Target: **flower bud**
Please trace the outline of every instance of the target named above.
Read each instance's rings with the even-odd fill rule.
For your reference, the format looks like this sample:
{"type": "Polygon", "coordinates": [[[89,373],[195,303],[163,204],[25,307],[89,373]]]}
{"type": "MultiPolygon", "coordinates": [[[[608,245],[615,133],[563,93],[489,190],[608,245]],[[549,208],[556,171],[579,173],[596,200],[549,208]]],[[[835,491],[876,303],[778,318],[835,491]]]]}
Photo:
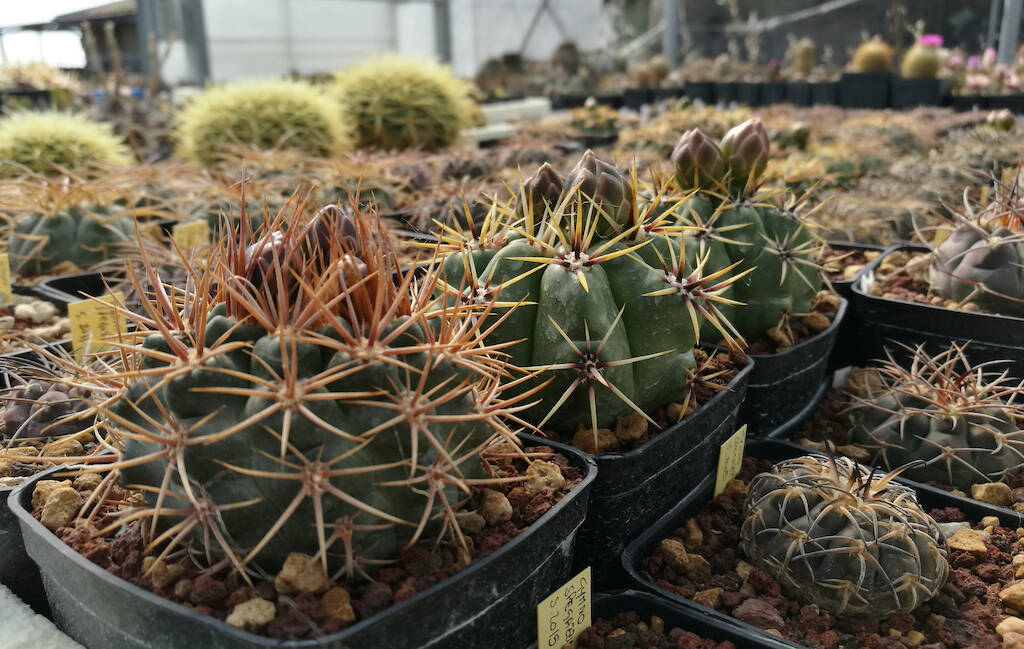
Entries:
{"type": "Polygon", "coordinates": [[[721,181],[725,171],[725,162],[721,152],[716,143],[695,127],[682,135],[671,155],[676,178],[680,188],[685,190],[696,188],[708,189],[714,187],[716,183],[721,181]]]}
{"type": "Polygon", "coordinates": [[[613,164],[599,159],[592,151],[588,149],[565,179],[565,190],[581,192],[584,203],[581,208],[585,215],[589,209],[588,203],[594,207],[594,216],[601,219],[596,230],[603,235],[623,230],[630,222],[633,206],[633,190],[629,179],[613,164]],[[599,217],[597,210],[598,206],[603,215],[599,217]]]}
{"type": "Polygon", "coordinates": [[[760,119],[753,118],[731,129],[722,139],[720,147],[730,173],[730,182],[733,188],[743,192],[756,181],[766,167],[769,153],[769,139],[760,119]]]}

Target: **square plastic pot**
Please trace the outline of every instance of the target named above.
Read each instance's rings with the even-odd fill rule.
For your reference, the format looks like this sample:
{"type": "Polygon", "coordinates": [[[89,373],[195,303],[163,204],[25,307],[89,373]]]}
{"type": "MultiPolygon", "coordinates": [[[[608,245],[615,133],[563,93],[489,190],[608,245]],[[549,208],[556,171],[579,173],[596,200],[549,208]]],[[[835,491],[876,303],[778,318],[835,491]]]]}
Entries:
{"type": "MultiPolygon", "coordinates": [[[[640,562],[655,551],[660,541],[685,524],[686,520],[696,515],[704,504],[712,498],[716,476],[710,475],[680,501],[675,508],[664,516],[627,547],[622,558],[624,570],[628,573],[633,587],[649,592],[685,608],[696,615],[706,616],[710,623],[719,625],[724,628],[749,634],[751,642],[736,646],[763,646],[801,648],[805,646],[784,640],[721,612],[704,607],[688,599],[659,588],[643,569],[640,562]]],[[[1012,529],[1022,525],[1018,515],[1007,516],[1007,510],[992,507],[976,501],[955,496],[944,491],[897,478],[896,481],[915,489],[920,503],[925,510],[947,507],[958,507],[969,520],[977,521],[986,516],[997,516],[1001,524],[1012,529]]],[[[760,440],[747,444],[745,456],[776,462],[810,453],[807,449],[787,442],[760,440]]]]}
{"type": "Polygon", "coordinates": [[[787,103],[788,99],[787,86],[787,82],[768,82],[761,84],[762,105],[771,105],[787,103]]]}
{"type": "Polygon", "coordinates": [[[893,75],[887,72],[874,72],[870,73],[843,73],[840,82],[840,97],[841,105],[846,108],[883,109],[890,107],[893,75]]]}
{"type": "Polygon", "coordinates": [[[824,331],[784,351],[772,354],[752,355],[754,367],[749,379],[746,398],[741,408],[739,422],[748,426],[748,438],[763,437],[795,418],[822,394],[822,386],[826,379],[830,356],[848,308],[848,301],[840,297],[840,305],[831,325],[824,331]]]}
{"type": "Polygon", "coordinates": [[[939,106],[943,104],[945,93],[945,84],[939,79],[932,78],[906,79],[897,77],[892,80],[892,107],[898,109],[908,109],[920,106],[939,106]]]}
{"type": "MultiPolygon", "coordinates": [[[[861,355],[858,351],[863,327],[853,296],[853,286],[858,279],[863,276],[870,263],[859,271],[855,277],[849,280],[832,281],[831,286],[836,293],[850,302],[846,316],[842,324],[830,358],[829,369],[833,370],[849,366],[862,360],[861,355]]],[[[830,248],[837,251],[875,251],[884,253],[891,249],[881,245],[842,242],[827,242],[830,248]]]]}
{"type": "Polygon", "coordinates": [[[699,100],[706,104],[711,104],[715,102],[714,84],[711,82],[687,82],[684,87],[684,94],[693,101],[699,100]]]}
{"type": "Polygon", "coordinates": [[[643,105],[651,103],[653,96],[651,89],[641,88],[626,88],[623,92],[624,107],[635,110],[639,110],[643,105]]]}
{"type": "Polygon", "coordinates": [[[891,249],[868,266],[853,287],[853,304],[861,322],[860,355],[858,362],[883,357],[886,349],[891,350],[897,359],[904,357],[906,352],[893,342],[914,346],[922,344],[933,354],[948,348],[951,342],[970,343],[964,351],[972,363],[991,361],[1009,361],[1010,375],[1024,378],[1024,318],[991,314],[975,311],[962,311],[933,305],[892,299],[874,295],[871,291],[876,269],[886,256],[896,251],[927,251],[923,246],[900,246],[891,249]]]}
{"type": "Polygon", "coordinates": [[[792,81],[785,83],[786,91],[786,100],[793,105],[803,107],[813,105],[812,92],[812,83],[805,81],[792,81]]]}
{"type": "Polygon", "coordinates": [[[737,85],[737,101],[742,104],[753,107],[763,106],[762,89],[763,84],[752,82],[739,82],[737,85]]]}
{"type": "Polygon", "coordinates": [[[655,88],[652,92],[654,101],[661,101],[674,99],[683,96],[683,87],[678,86],[676,87],[665,87],[655,88]]]}
{"type": "Polygon", "coordinates": [[[816,82],[811,84],[811,105],[840,105],[840,82],[829,81],[831,82],[816,82]]]}
{"type": "Polygon", "coordinates": [[[115,276],[104,277],[100,272],[85,272],[81,273],[59,276],[45,280],[36,287],[38,292],[56,303],[63,305],[65,311],[69,303],[86,299],[86,296],[97,297],[104,295],[106,291],[105,281],[110,283],[121,281],[123,277],[115,276]]]}
{"type": "Polygon", "coordinates": [[[950,100],[950,105],[956,112],[968,112],[974,110],[987,110],[989,103],[989,97],[984,95],[976,94],[965,94],[961,95],[953,95],[950,100]]]}
{"type": "Polygon", "coordinates": [[[714,82],[714,99],[715,103],[727,105],[739,101],[739,82],[714,82]]]}
{"type": "Polygon", "coordinates": [[[591,565],[596,586],[603,589],[618,587],[626,582],[620,570],[619,555],[628,542],[672,507],[679,494],[688,490],[714,468],[719,445],[735,431],[738,414],[753,367],[749,359],[728,385],[729,391],[720,391],[698,410],[655,436],[641,447],[624,453],[607,453],[594,456],[598,469],[597,477],[591,487],[587,518],[578,535],[575,561],[577,571],[591,565]]]}
{"type": "Polygon", "coordinates": [[[1024,114],[1024,94],[1016,93],[1018,94],[996,95],[989,97],[988,106],[988,110],[999,110],[1006,109],[1017,115],[1024,114]]]}
{"type": "Polygon", "coordinates": [[[623,95],[620,93],[601,93],[594,96],[595,101],[600,105],[608,106],[617,110],[618,109],[623,107],[624,103],[623,95]]]}
{"type": "Polygon", "coordinates": [[[555,448],[585,475],[583,481],[529,528],[501,548],[445,580],[342,631],[316,639],[281,641],[253,634],[163,598],[108,573],[73,550],[32,517],[30,501],[34,484],[48,474],[41,474],[23,482],[9,497],[9,505],[19,522],[29,555],[39,567],[56,626],[90,649],[179,649],[183,647],[227,649],[250,649],[263,647],[344,649],[367,648],[409,649],[445,649],[451,647],[526,646],[536,635],[536,606],[569,578],[576,531],[585,518],[588,492],[597,470],[593,460],[573,448],[525,435],[523,441],[531,445],[546,445],[555,448]]]}

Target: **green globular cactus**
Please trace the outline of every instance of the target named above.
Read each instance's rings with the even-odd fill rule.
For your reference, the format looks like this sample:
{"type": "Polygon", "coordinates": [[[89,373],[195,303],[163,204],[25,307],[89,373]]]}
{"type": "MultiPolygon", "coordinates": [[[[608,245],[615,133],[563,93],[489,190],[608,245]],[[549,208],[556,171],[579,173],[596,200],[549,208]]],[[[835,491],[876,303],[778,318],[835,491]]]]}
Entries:
{"type": "Polygon", "coordinates": [[[993,370],[990,365],[971,365],[961,346],[955,345],[932,357],[921,346],[914,349],[907,365],[896,362],[891,356],[871,372],[878,380],[865,382],[866,395],[857,397],[853,412],[852,442],[871,452],[871,462],[889,469],[920,460],[905,471],[908,477],[921,482],[935,482],[969,492],[972,484],[1010,480],[1024,467],[1024,433],[1017,423],[1024,415],[1024,409],[1018,402],[1022,388],[1004,374],[993,370]]]}
{"type": "MultiPolygon", "coordinates": [[[[327,572],[364,575],[382,562],[394,561],[401,546],[446,535],[460,538],[453,510],[473,485],[490,484],[480,452],[500,437],[514,444],[515,439],[503,422],[517,409],[499,396],[505,366],[481,343],[473,309],[433,297],[431,270],[421,281],[415,271],[401,272],[381,223],[367,214],[349,215],[330,205],[308,222],[295,222],[284,232],[273,222],[267,234],[248,246],[244,236],[227,237],[182,305],[157,293],[142,306],[146,316],[132,316],[145,342],[125,352],[135,360],[122,372],[91,377],[95,383],[108,385],[111,396],[98,406],[106,427],[125,441],[116,468],[122,485],[141,488],[150,506],[141,515],[153,518],[154,541],[187,546],[211,565],[223,560],[238,570],[250,564],[275,573],[291,552],[315,556],[327,572]]],[[[147,265],[153,286],[160,286],[156,272],[147,265]]]]}
{"type": "Polygon", "coordinates": [[[209,89],[191,98],[177,117],[175,126],[181,155],[207,166],[234,159],[247,148],[296,150],[313,156],[327,157],[350,147],[349,128],[334,103],[322,90],[305,82],[284,80],[237,82],[209,89]]]}
{"type": "Polygon", "coordinates": [[[940,297],[959,302],[972,302],[985,311],[1013,315],[1024,315],[1024,211],[1020,205],[1018,188],[995,182],[994,197],[988,205],[976,210],[966,202],[962,213],[953,213],[954,222],[946,237],[932,248],[928,276],[931,291],[940,297]]]}
{"type": "Polygon", "coordinates": [[[942,59],[938,46],[924,42],[919,42],[910,48],[905,54],[900,66],[901,76],[908,79],[929,78],[936,78],[942,65],[942,59]]]}
{"type": "Polygon", "coordinates": [[[58,379],[34,378],[11,388],[0,395],[0,402],[2,406],[3,438],[23,440],[37,438],[52,438],[75,434],[91,428],[93,421],[81,415],[89,410],[87,402],[88,394],[84,388],[62,383],[58,379]]]}
{"type": "Polygon", "coordinates": [[[523,416],[537,425],[570,432],[579,427],[614,427],[616,419],[635,411],[648,418],[658,408],[687,398],[687,371],[694,366],[693,351],[703,321],[715,322],[720,336],[731,340],[734,332],[717,310],[729,282],[704,270],[704,261],[683,246],[683,236],[666,230],[662,210],[638,204],[635,174],[631,180],[614,166],[588,151],[562,181],[547,164],[523,184],[518,205],[493,210],[488,218],[506,223],[482,228],[511,230],[500,246],[483,247],[476,238],[453,242],[441,276],[469,302],[482,297],[497,299],[500,307],[490,316],[488,342],[504,346],[512,365],[536,372],[523,388],[546,382],[536,395],[540,402],[523,416]],[[504,307],[519,305],[509,314],[504,307]]]}
{"type": "Polygon", "coordinates": [[[677,184],[684,191],[696,191],[674,210],[679,223],[698,244],[698,254],[708,255],[708,272],[746,273],[741,280],[732,284],[725,296],[743,305],[725,305],[723,312],[743,338],[753,341],[764,337],[768,329],[778,326],[792,314],[810,313],[812,300],[824,284],[815,257],[820,243],[809,229],[799,211],[804,199],[757,191],[759,179],[766,166],[769,152],[769,139],[759,119],[755,118],[731,129],[723,138],[720,147],[696,129],[683,135],[672,155],[677,184]]]}
{"type": "Polygon", "coordinates": [[[121,138],[115,135],[110,125],[93,121],[83,116],[56,112],[19,112],[0,119],[0,176],[18,176],[25,170],[51,176],[69,172],[80,174],[93,174],[98,171],[90,167],[97,165],[127,166],[132,160],[129,150],[121,138]]]}
{"type": "Polygon", "coordinates": [[[454,77],[449,69],[439,64],[395,56],[382,56],[355,65],[336,74],[331,92],[342,107],[342,112],[353,126],[357,146],[390,149],[415,148],[433,151],[453,144],[461,129],[474,125],[479,110],[473,97],[474,91],[472,84],[454,77]]]}
{"type": "Polygon", "coordinates": [[[877,36],[873,38],[863,42],[857,47],[851,58],[850,67],[852,71],[857,73],[886,72],[892,69],[894,52],[892,48],[877,36]]]}
{"type": "Polygon", "coordinates": [[[852,617],[880,617],[909,612],[936,595],[950,573],[944,539],[935,521],[922,510],[913,491],[891,481],[896,472],[884,476],[847,458],[829,458],[817,454],[782,461],[752,480],[745,503],[740,548],[751,563],[775,578],[786,593],[805,604],[813,604],[836,615],[852,617]]]}
{"type": "Polygon", "coordinates": [[[9,253],[12,272],[24,276],[33,276],[51,272],[69,264],[82,270],[116,256],[118,247],[135,237],[134,220],[128,210],[115,204],[105,205],[86,205],[60,208],[50,213],[32,213],[21,216],[16,220],[9,244],[9,253]]]}

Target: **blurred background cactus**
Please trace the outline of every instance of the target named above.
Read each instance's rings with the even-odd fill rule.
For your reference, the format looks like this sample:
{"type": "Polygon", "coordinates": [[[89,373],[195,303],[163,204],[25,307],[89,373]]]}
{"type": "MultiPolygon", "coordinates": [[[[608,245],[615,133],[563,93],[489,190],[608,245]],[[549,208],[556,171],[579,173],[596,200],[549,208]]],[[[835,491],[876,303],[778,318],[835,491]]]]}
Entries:
{"type": "Polygon", "coordinates": [[[97,167],[127,165],[133,160],[122,139],[116,136],[108,124],[92,121],[81,115],[53,112],[18,112],[0,119],[0,176],[16,176],[28,171],[46,175],[57,175],[65,173],[94,174],[102,173],[97,167]]]}
{"type": "Polygon", "coordinates": [[[922,510],[912,489],[891,482],[896,472],[883,475],[848,459],[811,455],[783,461],[751,480],[744,507],[741,549],[750,562],[776,579],[787,595],[839,616],[880,618],[899,613],[908,613],[933,597],[943,585],[949,573],[945,541],[935,521],[922,510]]]}
{"type": "Polygon", "coordinates": [[[893,48],[876,36],[861,43],[853,53],[850,63],[850,71],[858,73],[881,72],[891,71],[894,55],[893,48]]]}
{"type": "Polygon", "coordinates": [[[942,37],[934,34],[927,34],[921,36],[918,40],[904,55],[900,69],[902,77],[911,79],[924,78],[937,78],[942,64],[942,37]]]}
{"type": "Polygon", "coordinates": [[[209,89],[191,99],[177,117],[175,127],[178,140],[178,152],[185,157],[209,166],[236,156],[250,148],[261,150],[276,149],[291,149],[322,157],[328,157],[350,147],[348,127],[333,102],[319,89],[304,82],[280,80],[276,81],[240,82],[209,89]]]}
{"type": "Polygon", "coordinates": [[[381,56],[353,66],[336,74],[331,92],[342,108],[342,113],[353,128],[356,146],[389,149],[415,149],[434,150],[453,144],[461,129],[474,125],[478,110],[472,85],[454,77],[449,69],[441,65],[398,56],[381,56]]]}

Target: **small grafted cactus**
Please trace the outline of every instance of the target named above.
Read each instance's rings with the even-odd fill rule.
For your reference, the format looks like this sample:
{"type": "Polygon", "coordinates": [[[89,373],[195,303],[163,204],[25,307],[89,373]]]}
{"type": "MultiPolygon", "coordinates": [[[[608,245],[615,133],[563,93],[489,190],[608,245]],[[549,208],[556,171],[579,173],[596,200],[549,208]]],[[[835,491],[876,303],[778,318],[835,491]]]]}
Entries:
{"type": "Polygon", "coordinates": [[[812,455],[782,461],[752,480],[745,503],[740,547],[750,562],[775,578],[787,594],[840,616],[879,617],[909,612],[935,595],[945,582],[949,572],[945,543],[938,525],[922,510],[913,491],[891,481],[896,472],[882,475],[847,458],[835,458],[812,455]]]}
{"type": "Polygon", "coordinates": [[[433,293],[435,271],[400,270],[383,225],[371,214],[351,214],[329,205],[310,220],[296,216],[285,231],[278,216],[254,243],[240,233],[226,233],[201,271],[187,264],[195,288],[184,292],[163,286],[151,260],[144,263],[151,293],[133,319],[144,343],[122,346],[126,363],[119,372],[94,374],[88,379],[104,388],[105,399],[97,405],[105,429],[125,441],[116,469],[123,485],[143,491],[149,506],[129,513],[114,525],[144,520],[143,531],[165,554],[185,545],[210,566],[222,561],[244,575],[250,566],[274,573],[292,552],[313,555],[326,571],[362,576],[382,562],[394,561],[400,548],[418,541],[444,538],[465,543],[453,514],[474,486],[495,483],[481,456],[485,448],[499,439],[517,443],[505,423],[519,407],[501,397],[504,364],[483,341],[479,327],[490,306],[465,306],[433,293]]]}
{"type": "Polygon", "coordinates": [[[11,270],[17,274],[31,276],[50,272],[69,265],[83,269],[116,256],[118,247],[134,236],[134,219],[126,208],[115,204],[62,207],[46,213],[41,212],[25,214],[16,220],[9,244],[11,270]]]}
{"type": "Polygon", "coordinates": [[[955,213],[952,231],[932,250],[928,275],[931,290],[940,297],[961,302],[973,302],[984,310],[1011,315],[1024,315],[1024,212],[1024,208],[1016,181],[1011,187],[997,181],[994,185],[995,195],[989,204],[977,211],[965,200],[964,213],[955,213]]]}
{"type": "Polygon", "coordinates": [[[707,272],[747,273],[743,279],[734,283],[724,296],[744,306],[725,307],[723,312],[743,338],[751,341],[760,340],[771,327],[784,326],[790,315],[810,313],[812,299],[824,285],[816,259],[821,243],[811,232],[801,210],[808,196],[797,197],[759,191],[758,186],[769,156],[770,141],[760,120],[755,118],[733,128],[723,137],[720,147],[696,128],[681,137],[672,155],[676,182],[683,191],[697,190],[675,209],[677,224],[699,243],[699,254],[708,256],[707,272]]]}
{"type": "Polygon", "coordinates": [[[1020,430],[1020,423],[1024,418],[1024,407],[1017,403],[1024,388],[1003,373],[990,370],[991,364],[971,365],[962,346],[953,346],[932,357],[921,347],[913,348],[909,365],[899,363],[891,356],[873,369],[878,384],[866,380],[865,396],[857,397],[853,413],[852,441],[872,453],[871,461],[889,469],[920,460],[906,470],[907,477],[924,482],[936,482],[969,492],[972,484],[983,482],[1010,481],[1024,466],[1024,431],[1020,430]]]}

